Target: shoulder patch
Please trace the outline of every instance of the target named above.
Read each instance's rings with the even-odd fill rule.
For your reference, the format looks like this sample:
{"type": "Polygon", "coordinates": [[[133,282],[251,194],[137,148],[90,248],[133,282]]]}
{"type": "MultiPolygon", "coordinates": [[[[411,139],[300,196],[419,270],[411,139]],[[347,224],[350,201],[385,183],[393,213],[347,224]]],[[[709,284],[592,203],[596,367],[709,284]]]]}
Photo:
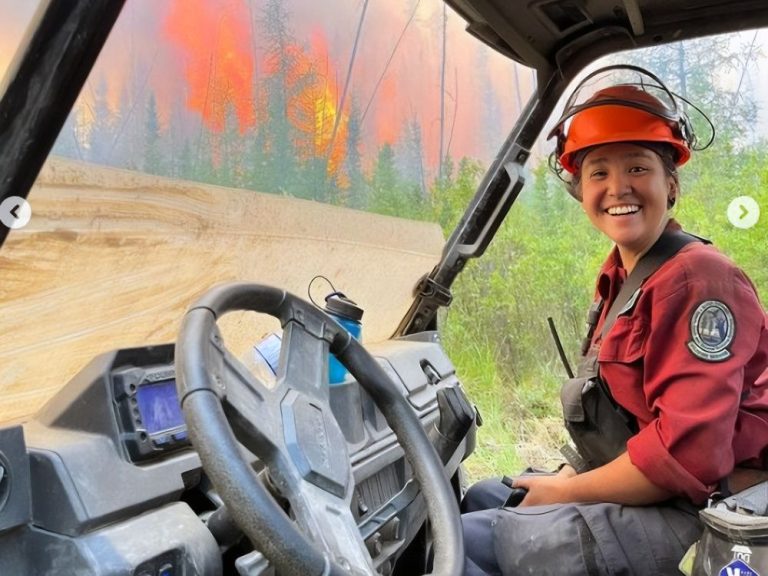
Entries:
{"type": "Polygon", "coordinates": [[[705,361],[718,362],[729,358],[732,354],[729,348],[733,340],[735,331],[735,324],[733,316],[728,306],[717,300],[707,300],[697,306],[690,319],[690,333],[691,339],[687,344],[690,351],[697,357],[705,361]]]}

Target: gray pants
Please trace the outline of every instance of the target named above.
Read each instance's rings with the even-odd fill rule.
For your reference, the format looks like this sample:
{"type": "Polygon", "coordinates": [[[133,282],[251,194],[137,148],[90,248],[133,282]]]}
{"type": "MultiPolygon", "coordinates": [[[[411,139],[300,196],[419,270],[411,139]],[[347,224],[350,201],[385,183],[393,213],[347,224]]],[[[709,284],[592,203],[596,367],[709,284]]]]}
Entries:
{"type": "Polygon", "coordinates": [[[683,501],[640,507],[604,503],[584,504],[561,504],[514,508],[501,508],[510,490],[496,479],[480,481],[470,488],[462,504],[462,519],[466,553],[465,576],[534,574],[559,576],[604,575],[680,575],[677,566],[688,547],[699,538],[702,530],[696,508],[683,501]]]}

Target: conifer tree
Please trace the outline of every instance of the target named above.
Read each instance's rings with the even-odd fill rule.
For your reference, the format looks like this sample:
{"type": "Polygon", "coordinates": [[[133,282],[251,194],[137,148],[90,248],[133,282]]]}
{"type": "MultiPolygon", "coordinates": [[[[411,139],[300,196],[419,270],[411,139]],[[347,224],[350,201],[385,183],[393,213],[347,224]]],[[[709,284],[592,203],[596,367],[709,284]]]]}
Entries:
{"type": "Polygon", "coordinates": [[[353,208],[364,209],[368,202],[368,189],[362,170],[362,159],[360,151],[360,146],[362,134],[361,129],[361,111],[357,101],[353,98],[351,103],[349,115],[345,158],[344,163],[344,171],[346,175],[348,184],[347,205],[353,208]]]}
{"type": "Polygon", "coordinates": [[[264,87],[266,103],[266,113],[262,127],[266,158],[266,163],[263,180],[268,192],[284,192],[295,188],[296,175],[295,130],[289,120],[289,105],[292,94],[291,73],[296,67],[296,42],[289,28],[289,14],[282,0],[267,0],[262,13],[262,40],[266,43],[265,58],[267,65],[264,87]]]}
{"type": "Polygon", "coordinates": [[[143,168],[145,172],[153,174],[162,175],[166,174],[166,162],[162,155],[161,144],[161,129],[154,92],[150,92],[146,108],[144,139],[144,157],[143,168]]]}
{"type": "Polygon", "coordinates": [[[92,162],[100,164],[111,164],[112,151],[116,138],[117,115],[110,109],[108,101],[108,86],[105,78],[101,76],[97,82],[97,87],[93,90],[94,100],[90,109],[92,119],[88,141],[88,151],[85,158],[92,162]]]}

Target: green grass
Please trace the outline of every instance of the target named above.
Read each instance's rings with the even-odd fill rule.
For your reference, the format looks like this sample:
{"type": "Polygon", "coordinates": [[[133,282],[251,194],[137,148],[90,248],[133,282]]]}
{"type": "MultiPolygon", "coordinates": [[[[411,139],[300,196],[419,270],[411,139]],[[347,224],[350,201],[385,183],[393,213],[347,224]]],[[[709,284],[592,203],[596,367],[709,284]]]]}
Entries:
{"type": "Polygon", "coordinates": [[[465,463],[468,479],[473,482],[485,477],[515,474],[530,465],[546,469],[555,467],[560,460],[557,451],[564,440],[559,412],[558,385],[552,377],[543,380],[532,379],[515,382],[513,376],[499,368],[498,351],[492,342],[467,334],[467,327],[460,322],[446,322],[442,332],[444,345],[471,400],[480,413],[484,424],[478,429],[476,451],[465,463]]]}

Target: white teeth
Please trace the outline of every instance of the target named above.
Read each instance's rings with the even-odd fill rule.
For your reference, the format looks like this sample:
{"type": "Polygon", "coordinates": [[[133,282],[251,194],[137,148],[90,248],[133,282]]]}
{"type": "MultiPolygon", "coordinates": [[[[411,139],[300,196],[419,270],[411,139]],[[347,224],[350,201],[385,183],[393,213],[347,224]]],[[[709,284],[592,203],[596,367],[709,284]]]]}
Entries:
{"type": "Polygon", "coordinates": [[[607,211],[610,215],[621,215],[634,213],[640,210],[640,207],[636,205],[625,205],[621,206],[616,206],[608,208],[607,211]]]}

